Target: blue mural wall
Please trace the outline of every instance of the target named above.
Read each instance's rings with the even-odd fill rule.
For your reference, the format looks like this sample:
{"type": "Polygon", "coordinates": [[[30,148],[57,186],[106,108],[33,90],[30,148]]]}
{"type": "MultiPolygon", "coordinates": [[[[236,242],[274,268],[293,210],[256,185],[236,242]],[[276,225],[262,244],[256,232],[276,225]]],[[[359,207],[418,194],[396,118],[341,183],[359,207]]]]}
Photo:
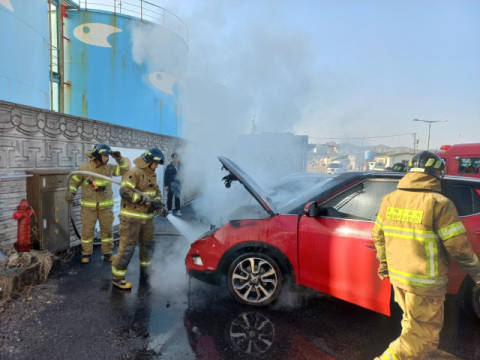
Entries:
{"type": "Polygon", "coordinates": [[[183,112],[179,105],[180,95],[182,91],[182,78],[187,65],[188,46],[184,39],[165,28],[127,16],[98,11],[68,11],[68,17],[65,22],[65,36],[70,39],[65,44],[65,72],[64,81],[70,83],[65,88],[65,113],[110,122],[116,124],[173,136],[181,136],[183,112]]]}
{"type": "Polygon", "coordinates": [[[48,2],[37,0],[0,0],[0,99],[8,101],[50,110],[49,78],[49,45],[48,2]]]}

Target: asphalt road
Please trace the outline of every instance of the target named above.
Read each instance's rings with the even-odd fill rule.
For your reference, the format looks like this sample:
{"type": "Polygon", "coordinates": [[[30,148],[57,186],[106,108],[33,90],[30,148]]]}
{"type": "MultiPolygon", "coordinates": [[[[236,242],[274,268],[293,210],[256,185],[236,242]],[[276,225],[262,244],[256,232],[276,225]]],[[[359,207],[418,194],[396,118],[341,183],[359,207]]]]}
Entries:
{"type": "MultiPolygon", "coordinates": [[[[285,293],[278,301],[266,308],[257,309],[236,304],[225,285],[214,287],[186,278],[183,260],[190,243],[165,219],[156,217],[156,234],[155,270],[148,280],[139,277],[138,248],[127,272],[127,280],[134,284],[130,293],[111,288],[111,265],[102,259],[99,248],[95,248],[91,264],[81,266],[79,252],[65,264],[61,274],[44,285],[33,288],[0,310],[0,359],[271,359],[371,359],[381,354],[388,345],[400,333],[400,318],[384,316],[325,295],[308,293],[285,293]]],[[[444,327],[439,348],[462,359],[480,359],[480,322],[464,306],[449,299],[446,304],[444,327]]],[[[191,210],[185,207],[183,217],[191,224],[195,224],[191,210]]],[[[439,354],[434,359],[453,358],[439,354]]]]}

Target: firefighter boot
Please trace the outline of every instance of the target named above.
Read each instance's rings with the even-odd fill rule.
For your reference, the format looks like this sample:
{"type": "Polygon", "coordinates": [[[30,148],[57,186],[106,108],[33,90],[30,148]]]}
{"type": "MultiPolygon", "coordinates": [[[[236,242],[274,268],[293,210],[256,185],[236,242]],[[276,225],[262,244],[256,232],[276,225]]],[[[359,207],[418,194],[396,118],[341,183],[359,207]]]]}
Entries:
{"type": "Polygon", "coordinates": [[[90,255],[82,255],[81,259],[81,263],[84,264],[86,264],[90,262],[90,255]]]}
{"type": "Polygon", "coordinates": [[[113,262],[115,260],[115,256],[111,254],[104,254],[103,257],[104,255],[104,260],[111,262],[113,262]]]}
{"type": "Polygon", "coordinates": [[[113,279],[113,285],[121,289],[126,290],[130,290],[132,286],[132,284],[125,281],[125,279],[113,279]]]}

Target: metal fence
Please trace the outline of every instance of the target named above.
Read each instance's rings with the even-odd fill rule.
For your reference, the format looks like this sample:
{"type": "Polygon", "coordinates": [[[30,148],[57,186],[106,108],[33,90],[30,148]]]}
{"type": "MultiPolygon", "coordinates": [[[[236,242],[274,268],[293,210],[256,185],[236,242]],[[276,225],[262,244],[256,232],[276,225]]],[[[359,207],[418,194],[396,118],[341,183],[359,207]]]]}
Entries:
{"type": "Polygon", "coordinates": [[[117,0],[80,0],[79,3],[80,9],[85,10],[101,10],[110,12],[116,14],[122,14],[138,18],[143,21],[151,22],[165,27],[180,36],[188,45],[189,41],[189,34],[187,25],[179,18],[177,16],[161,7],[147,1],[139,0],[131,0],[127,1],[117,0]]]}

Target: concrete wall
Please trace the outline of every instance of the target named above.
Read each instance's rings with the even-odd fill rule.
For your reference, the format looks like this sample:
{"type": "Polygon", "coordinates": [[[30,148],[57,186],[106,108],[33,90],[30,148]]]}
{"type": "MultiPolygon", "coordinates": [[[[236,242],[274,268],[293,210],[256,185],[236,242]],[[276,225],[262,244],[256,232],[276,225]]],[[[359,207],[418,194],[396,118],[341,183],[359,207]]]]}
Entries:
{"type": "Polygon", "coordinates": [[[0,6],[0,99],[47,109],[50,109],[50,102],[49,89],[50,85],[49,70],[49,51],[48,0],[2,0],[0,6]]]}
{"type": "MultiPolygon", "coordinates": [[[[77,117],[31,107],[0,101],[0,176],[14,174],[25,174],[25,170],[38,169],[58,169],[73,170],[86,161],[85,152],[91,149],[96,143],[106,143],[113,148],[121,148],[138,149],[138,156],[142,153],[144,149],[155,146],[164,152],[168,161],[172,152],[181,150],[185,143],[182,138],[161,135],[93,120],[77,117]]],[[[0,246],[10,246],[16,241],[17,229],[17,223],[12,217],[21,199],[26,197],[26,178],[0,180],[0,246]]],[[[181,196],[182,200],[190,197],[187,183],[181,196]]],[[[74,211],[77,218],[79,213],[79,193],[75,202],[74,211]]],[[[71,231],[71,246],[79,243],[71,231]]],[[[156,171],[160,177],[160,171],[156,171]]],[[[76,223],[80,225],[78,218],[76,223]]]]}

